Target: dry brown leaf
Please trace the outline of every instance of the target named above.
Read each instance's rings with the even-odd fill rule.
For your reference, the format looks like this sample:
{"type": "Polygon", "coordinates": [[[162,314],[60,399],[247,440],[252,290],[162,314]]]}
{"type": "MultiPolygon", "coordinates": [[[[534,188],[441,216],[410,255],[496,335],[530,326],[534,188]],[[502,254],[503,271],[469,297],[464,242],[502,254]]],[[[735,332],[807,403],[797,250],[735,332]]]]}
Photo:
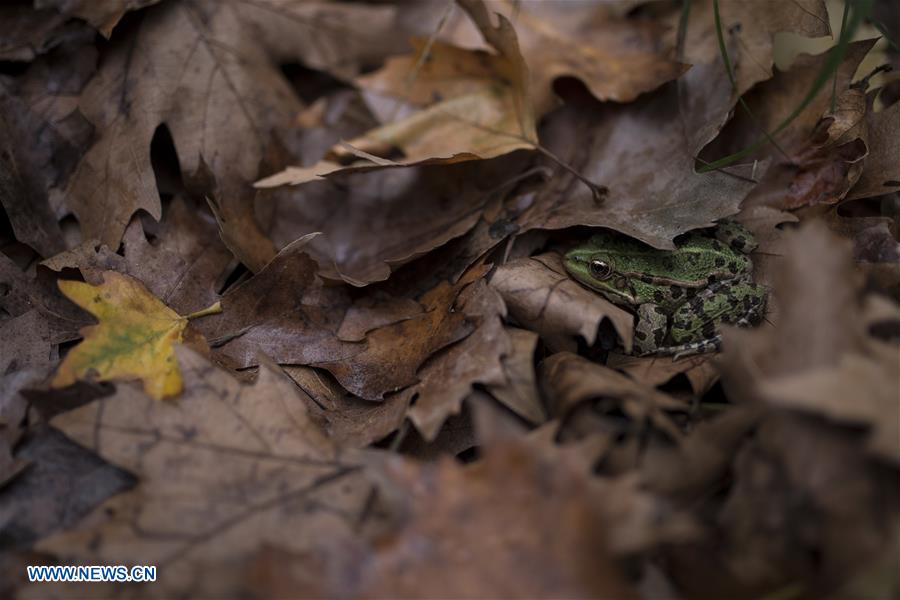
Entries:
{"type": "Polygon", "coordinates": [[[105,36],[109,38],[114,27],[127,12],[139,9],[159,2],[159,0],[37,0],[33,3],[37,9],[53,8],[64,15],[78,17],[88,22],[105,36]]]}
{"type": "Polygon", "coordinates": [[[502,295],[512,317],[521,325],[536,332],[554,345],[574,347],[574,337],[581,336],[588,345],[593,345],[597,338],[598,327],[604,319],[610,319],[625,349],[630,349],[633,335],[633,315],[614,305],[599,295],[579,285],[566,274],[558,254],[548,254],[537,257],[519,259],[499,267],[491,278],[491,285],[502,295]]]}
{"type": "Polygon", "coordinates": [[[648,489],[665,497],[685,502],[696,501],[721,484],[732,465],[735,454],[759,422],[762,411],[757,407],[738,406],[711,420],[701,422],[676,445],[651,444],[642,458],[640,468],[641,481],[648,489]]]}
{"type": "Polygon", "coordinates": [[[184,591],[204,565],[247,557],[267,543],[301,552],[319,540],[351,535],[352,522],[360,515],[370,487],[359,479],[357,469],[339,462],[332,442],[309,420],[303,400],[295,393],[294,385],[271,366],[263,366],[256,385],[245,386],[188,350],[178,353],[185,373],[186,394],[174,404],[160,403],[128,385],[120,386],[116,394],[55,418],[53,424],[73,439],[98,453],[102,458],[139,476],[139,486],[102,504],[76,528],[41,541],[40,549],[59,555],[70,564],[157,564],[159,576],[151,595],[173,597],[184,591]]]}
{"type": "Polygon", "coordinates": [[[386,393],[397,391],[418,381],[417,372],[426,360],[436,352],[466,337],[475,330],[475,325],[464,312],[455,309],[456,300],[465,287],[480,280],[487,272],[487,268],[475,266],[453,286],[443,281],[419,298],[419,302],[426,310],[421,316],[376,329],[368,333],[364,341],[353,345],[346,344],[345,357],[329,357],[313,364],[330,371],[347,390],[368,400],[381,400],[386,393]]]}
{"type": "Polygon", "coordinates": [[[615,403],[628,418],[640,424],[649,423],[677,442],[683,435],[665,411],[684,411],[687,407],[682,403],[650,386],[632,379],[614,370],[569,352],[561,352],[547,358],[539,365],[539,378],[542,391],[549,403],[549,411],[552,417],[564,418],[582,404],[590,400],[606,399],[615,403]]]}
{"type": "Polygon", "coordinates": [[[849,244],[832,235],[822,223],[811,223],[786,238],[785,251],[775,289],[780,311],[776,326],[749,330],[727,329],[721,367],[725,389],[732,401],[750,402],[767,409],[753,440],[740,451],[735,467],[735,482],[720,518],[729,547],[725,555],[732,573],[746,584],[774,587],[799,579],[831,587],[849,577],[865,561],[882,554],[886,542],[880,525],[896,506],[882,502],[888,484],[882,466],[869,459],[868,452],[896,461],[896,452],[884,447],[894,425],[880,422],[892,418],[883,397],[896,404],[896,394],[871,388],[896,373],[897,347],[888,348],[871,338],[869,325],[872,320],[897,319],[898,308],[886,300],[874,304],[861,302],[861,279],[852,262],[849,244]],[[868,421],[869,435],[860,435],[861,421],[868,421]],[[764,503],[769,508],[763,515],[757,508],[764,503]],[[845,376],[838,387],[835,372],[845,376]],[[882,408],[875,415],[872,406],[877,402],[882,408]],[[796,386],[799,381],[806,386],[801,393],[796,386]],[[818,558],[809,559],[811,547],[818,558]]]}
{"type": "Polygon", "coordinates": [[[743,179],[720,171],[701,175],[694,172],[694,155],[690,152],[678,108],[676,86],[668,85],[658,92],[626,105],[584,103],[568,106],[548,116],[540,137],[546,147],[585,178],[609,189],[605,199],[599,203],[592,190],[576,177],[560,168],[538,193],[531,206],[515,222],[523,229],[559,229],[581,225],[606,227],[636,238],[658,248],[674,249],[673,238],[689,230],[711,226],[716,220],[736,213],[740,203],[753,186],[747,179],[752,171],[746,167],[730,169],[743,179]]]}
{"type": "MultiPolygon", "coordinates": [[[[583,82],[594,97],[603,101],[629,102],[682,74],[689,67],[671,59],[672,47],[666,46],[662,35],[668,26],[656,21],[613,14],[616,3],[558,3],[529,0],[518,2],[505,0],[487,2],[490,11],[502,14],[512,22],[516,30],[523,55],[531,73],[531,86],[537,116],[546,114],[557,102],[553,94],[553,83],[557,78],[574,77],[583,82]]],[[[444,37],[463,47],[478,47],[480,41],[474,28],[465,19],[456,19],[441,31],[444,37]]]]}
{"type": "Polygon", "coordinates": [[[633,379],[642,383],[658,387],[670,381],[673,377],[682,374],[688,379],[694,393],[699,397],[705,394],[718,379],[718,373],[712,364],[709,355],[686,357],[677,361],[660,359],[659,357],[641,357],[616,354],[610,354],[606,361],[607,366],[623,372],[633,379]]]}
{"type": "Polygon", "coordinates": [[[513,327],[506,327],[511,344],[511,353],[501,359],[506,380],[503,384],[488,385],[487,389],[494,398],[517,414],[533,424],[542,424],[548,419],[537,387],[534,364],[536,347],[539,337],[535,332],[513,327]]]}
{"type": "Polygon", "coordinates": [[[897,377],[900,360],[897,349],[893,347],[878,348],[875,356],[844,355],[838,365],[806,371],[800,374],[764,381],[761,386],[760,395],[776,405],[820,415],[840,423],[863,426],[870,430],[868,450],[874,455],[900,465],[900,382],[897,377]]]}
{"type": "Polygon", "coordinates": [[[460,312],[477,325],[474,331],[461,341],[431,357],[416,374],[420,382],[404,391],[412,405],[407,414],[427,443],[433,441],[447,418],[460,412],[463,400],[470,394],[474,385],[498,385],[505,382],[505,373],[501,359],[512,352],[512,344],[502,322],[507,313],[504,301],[496,290],[488,286],[485,280],[479,279],[469,286],[459,294],[453,309],[460,312]]]}
{"type": "Polygon", "coordinates": [[[83,30],[90,31],[86,27],[75,24],[65,25],[66,18],[53,10],[36,10],[26,2],[8,2],[0,6],[0,27],[4,34],[0,40],[0,59],[7,61],[29,61],[59,45],[74,33],[78,34],[83,30]]]}
{"type": "Polygon", "coordinates": [[[282,246],[310,232],[322,232],[321,236],[310,242],[309,253],[319,263],[321,276],[359,286],[387,279],[397,268],[463,235],[479,222],[482,212],[512,175],[521,168],[523,157],[513,155],[489,161],[476,161],[452,165],[391,169],[368,173],[338,175],[328,181],[312,182],[306,185],[258,191],[257,206],[272,211],[266,223],[267,230],[277,245],[282,246]]]}
{"type": "Polygon", "coordinates": [[[900,152],[898,144],[898,128],[900,128],[900,103],[896,103],[880,112],[869,110],[867,115],[870,151],[860,178],[849,194],[850,199],[866,198],[894,192],[900,188],[900,170],[897,166],[896,158],[900,152]]]}
{"type": "MultiPolygon", "coordinates": [[[[78,108],[97,129],[97,139],[69,181],[67,204],[78,218],[85,238],[96,238],[115,248],[132,214],[141,207],[158,220],[161,208],[150,161],[150,142],[158,126],[165,123],[171,132],[183,172],[199,185],[202,193],[211,194],[210,174],[215,181],[215,199],[224,240],[249,268],[259,270],[275,252],[252,218],[248,183],[254,180],[274,129],[287,126],[301,107],[276,65],[281,59],[304,59],[310,65],[349,74],[361,52],[370,57],[379,50],[370,40],[391,25],[393,8],[349,6],[301,2],[265,2],[169,2],[147,8],[135,32],[112,43],[96,75],[83,92],[78,108]],[[315,26],[315,35],[296,35],[297,28],[315,26]],[[366,31],[348,35],[354,24],[366,31]]],[[[379,36],[390,44],[390,37],[379,36]]]]}
{"type": "Polygon", "coordinates": [[[603,496],[594,488],[586,469],[570,452],[545,455],[521,443],[492,448],[480,463],[464,468],[448,457],[422,466],[398,459],[389,460],[385,468],[399,505],[400,530],[380,542],[376,552],[357,567],[362,578],[351,578],[366,597],[500,597],[509,598],[545,596],[630,598],[633,594],[610,559],[605,542],[607,525],[603,514],[603,496]]]}
{"type": "MultiPolygon", "coordinates": [[[[774,37],[780,32],[788,32],[809,37],[820,37],[832,34],[824,0],[755,0],[751,2],[740,0],[719,0],[721,27],[736,80],[734,91],[721,58],[713,9],[713,0],[692,2],[685,40],[685,56],[681,59],[693,66],[679,81],[681,89],[678,102],[683,108],[684,124],[689,152],[695,154],[715,137],[726,123],[739,98],[756,84],[772,77],[774,37]]],[[[676,37],[680,11],[673,10],[669,22],[671,39],[676,37]]],[[[824,107],[814,112],[814,121],[824,112],[824,107]]],[[[813,79],[819,71],[809,70],[808,76],[813,79]]]]}
{"type": "Polygon", "coordinates": [[[359,137],[337,144],[317,164],[307,167],[291,167],[256,182],[257,188],[300,184],[324,178],[336,173],[433,163],[448,163],[497,157],[521,149],[532,149],[537,142],[534,113],[529,90],[528,70],[520,53],[515,30],[505,17],[500,16],[498,26],[493,25],[485,5],[477,0],[462,4],[494,53],[464,49],[440,42],[431,44],[428,60],[420,63],[418,57],[425,46],[418,44],[417,53],[390,59],[383,69],[360,80],[360,84],[368,89],[411,98],[413,103],[428,102],[422,109],[370,131],[359,137]],[[402,151],[402,160],[390,160],[395,151],[402,151]]]}
{"type": "Polygon", "coordinates": [[[123,256],[111,251],[97,240],[90,240],[41,262],[42,267],[59,272],[67,268],[78,269],[87,282],[98,285],[102,280],[101,272],[111,270],[129,275],[143,282],[151,292],[181,314],[189,314],[212,304],[219,299],[218,290],[223,287],[234,257],[219,239],[215,222],[180,197],[173,200],[152,240],[148,239],[139,218],[132,220],[125,232],[123,240],[123,256]]]}
{"type": "Polygon", "coordinates": [[[223,314],[197,323],[213,347],[242,367],[256,365],[257,352],[262,351],[281,363],[317,366],[327,370],[351,393],[369,400],[381,400],[386,393],[396,391],[416,382],[416,371],[431,354],[469,334],[474,328],[463,312],[452,310],[456,297],[465,286],[482,277],[486,269],[476,268],[454,285],[443,282],[417,299],[423,310],[417,315],[370,330],[360,342],[341,341],[337,336],[345,311],[352,305],[345,288],[324,285],[316,273],[316,265],[304,251],[308,236],[288,246],[259,273],[224,296],[222,300],[223,314]]]}

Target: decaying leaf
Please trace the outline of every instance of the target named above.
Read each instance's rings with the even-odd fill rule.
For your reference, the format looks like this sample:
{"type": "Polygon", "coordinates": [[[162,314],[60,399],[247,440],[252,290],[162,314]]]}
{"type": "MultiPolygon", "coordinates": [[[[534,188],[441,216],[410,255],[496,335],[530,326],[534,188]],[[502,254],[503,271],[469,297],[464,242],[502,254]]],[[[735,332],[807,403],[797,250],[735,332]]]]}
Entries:
{"type": "Polygon", "coordinates": [[[895,192],[900,188],[900,171],[897,167],[896,157],[898,152],[897,141],[898,137],[896,133],[900,125],[900,104],[896,103],[880,112],[868,111],[867,116],[869,135],[870,152],[861,176],[849,194],[849,198],[853,199],[864,198],[895,192]]]}
{"type": "MultiPolygon", "coordinates": [[[[882,467],[869,459],[868,452],[894,462],[897,452],[889,444],[896,395],[890,391],[869,389],[882,383],[890,389],[888,372],[896,373],[897,349],[872,338],[860,296],[860,279],[852,264],[849,246],[836,240],[820,222],[805,226],[787,239],[786,252],[774,290],[781,310],[776,327],[727,331],[722,367],[727,391],[742,386],[733,397],[771,407],[759,425],[754,442],[739,451],[734,486],[721,516],[731,549],[728,554],[729,567],[740,581],[757,585],[783,585],[798,576],[810,581],[834,581],[848,578],[864,560],[880,555],[886,542],[878,524],[891,509],[878,501],[888,482],[876,474],[882,467]],[[774,509],[772,520],[764,518],[753,508],[763,502],[774,509]],[[799,549],[817,546],[820,558],[810,562],[799,549]],[[836,385],[833,373],[843,374],[840,386],[836,385]],[[813,419],[809,414],[821,414],[829,420],[813,419]],[[870,432],[860,436],[860,425],[870,432]]],[[[896,318],[897,307],[879,312],[896,318]]]]}
{"type": "Polygon", "coordinates": [[[150,143],[158,126],[165,123],[172,135],[183,172],[190,177],[207,170],[214,180],[215,190],[209,189],[208,176],[199,183],[202,193],[214,193],[225,240],[246,265],[257,271],[274,255],[274,248],[258,229],[246,198],[274,129],[287,126],[301,106],[276,66],[278,60],[305,58],[314,66],[332,67],[345,73],[353,73],[352,63],[363,49],[351,40],[369,40],[375,31],[389,27],[393,9],[298,2],[231,2],[165,2],[145,9],[136,30],[111,44],[98,72],[81,95],[78,108],[97,129],[97,139],[69,182],[67,203],[79,220],[85,238],[96,238],[115,248],[134,211],[143,209],[159,220],[160,204],[150,160],[150,143]],[[355,25],[368,31],[356,39],[345,31],[355,25]],[[313,35],[295,35],[297,27],[314,27],[313,35]]]}
{"type": "Polygon", "coordinates": [[[500,384],[493,384],[488,386],[491,395],[504,405],[531,423],[540,424],[547,420],[546,412],[537,388],[534,365],[536,345],[540,336],[531,331],[507,326],[507,331],[511,344],[511,353],[501,359],[506,380],[500,384]]]}
{"type": "Polygon", "coordinates": [[[740,203],[752,187],[752,169],[744,167],[704,174],[694,173],[695,157],[689,150],[678,108],[676,85],[668,85],[655,94],[626,105],[592,104],[568,106],[548,116],[541,137],[548,149],[590,181],[606,187],[608,191],[603,203],[598,203],[594,194],[580,179],[560,169],[540,191],[532,204],[515,222],[523,229],[560,229],[579,225],[600,226],[616,230],[658,248],[672,249],[674,237],[689,230],[711,226],[715,220],[737,213],[740,203]]]}
{"type": "Polygon", "coordinates": [[[521,149],[531,149],[537,141],[533,108],[529,90],[528,69],[520,53],[515,30],[505,17],[500,16],[498,26],[493,25],[485,5],[477,1],[463,4],[487,43],[494,49],[495,53],[462,49],[438,41],[431,45],[427,62],[417,60],[424,48],[420,43],[415,54],[391,59],[384,69],[361,80],[360,84],[371,90],[408,96],[413,104],[427,104],[422,109],[395,122],[386,124],[361,136],[334,146],[320,162],[308,167],[291,167],[257,182],[258,187],[294,185],[323,178],[335,173],[440,162],[447,163],[496,157],[521,149]],[[402,152],[403,160],[390,160],[395,151],[402,152]]]}
{"type": "Polygon", "coordinates": [[[386,279],[400,267],[464,234],[475,226],[485,209],[509,181],[510,175],[524,164],[520,157],[514,155],[488,161],[474,161],[456,164],[380,170],[375,172],[336,175],[327,181],[318,181],[296,187],[288,186],[258,191],[257,204],[271,211],[271,217],[265,224],[272,239],[280,248],[311,232],[323,233],[308,243],[308,253],[318,262],[322,277],[361,286],[386,279]]]}
{"type": "Polygon", "coordinates": [[[480,464],[464,468],[450,459],[440,459],[437,464],[420,466],[394,459],[385,466],[399,503],[401,526],[396,534],[380,542],[377,552],[357,567],[361,575],[358,584],[367,597],[454,596],[530,597],[557,594],[575,597],[606,597],[627,598],[633,595],[610,561],[610,551],[604,542],[606,526],[603,511],[603,495],[595,490],[575,456],[558,455],[553,460],[520,443],[493,449],[480,464]],[[519,572],[518,578],[497,577],[499,573],[519,572]],[[501,488],[495,485],[498,477],[506,482],[501,488]],[[476,535],[480,544],[469,543],[476,535]],[[460,520],[458,514],[467,514],[468,518],[460,520]]]}
{"type": "Polygon", "coordinates": [[[138,9],[155,3],[160,0],[35,0],[35,8],[53,8],[65,15],[78,17],[88,22],[109,39],[113,29],[126,12],[138,9]]]}
{"type": "Polygon", "coordinates": [[[262,367],[257,384],[245,387],[192,351],[179,350],[187,392],[174,404],[160,403],[131,385],[120,385],[116,394],[55,418],[53,425],[115,465],[135,474],[140,482],[134,490],[108,500],[76,528],[42,541],[40,547],[78,563],[152,563],[159,567],[155,596],[176,596],[190,588],[195,573],[206,565],[244,558],[268,543],[299,552],[322,540],[335,540],[351,534],[351,527],[361,513],[370,487],[358,477],[357,468],[339,461],[333,443],[309,420],[304,403],[288,380],[269,366],[262,367]]]}
{"type": "MultiPolygon", "coordinates": [[[[180,316],[155,297],[137,280],[113,271],[103,273],[103,282],[96,286],[77,281],[61,280],[59,286],[63,293],[74,302],[97,318],[99,323],[82,330],[83,341],[68,353],[59,367],[52,381],[53,387],[65,387],[80,379],[95,378],[100,381],[140,379],[148,396],[158,399],[179,394],[182,389],[182,378],[174,355],[174,345],[185,340],[204,348],[205,342],[188,328],[188,317],[180,316]]],[[[218,306],[214,306],[207,313],[219,311],[218,306]]]]}
{"type": "Polygon", "coordinates": [[[623,413],[638,424],[649,423],[675,440],[680,439],[681,433],[665,411],[682,411],[686,408],[681,402],[653,388],[604,366],[594,363],[573,353],[561,352],[551,356],[541,363],[539,379],[544,394],[550,401],[549,412],[556,418],[566,418],[578,405],[591,400],[607,400],[618,406],[623,413]]]}
{"type": "MultiPolygon", "coordinates": [[[[734,71],[736,85],[732,86],[722,59],[713,12],[713,0],[692,1],[685,35],[684,56],[679,58],[693,66],[679,82],[680,90],[678,102],[682,107],[686,140],[690,153],[696,153],[714,138],[725,124],[740,97],[758,83],[769,79],[773,72],[773,51],[776,33],[789,33],[818,38],[832,33],[824,0],[796,0],[788,2],[777,0],[759,0],[749,3],[738,0],[719,0],[719,15],[726,48],[734,71]]],[[[670,36],[676,37],[680,12],[672,10],[670,21],[670,36]]],[[[807,75],[813,79],[819,72],[811,69],[807,75]]],[[[819,109],[814,118],[818,118],[824,111],[819,109]]]]}
{"type": "MultiPolygon", "coordinates": [[[[517,32],[523,56],[531,74],[531,88],[537,115],[543,115],[557,103],[552,94],[554,81],[563,77],[573,77],[582,81],[594,97],[602,101],[628,102],[681,75],[689,67],[671,59],[673,47],[667,47],[662,35],[667,28],[663,23],[644,18],[629,18],[613,12],[623,3],[558,3],[529,0],[522,2],[504,0],[487,2],[488,10],[504,15],[512,22],[517,32]]],[[[480,41],[471,24],[464,19],[457,19],[455,23],[445,26],[442,33],[461,47],[477,47],[480,41]]]]}
{"type": "Polygon", "coordinates": [[[474,385],[498,385],[506,382],[502,361],[503,357],[511,353],[511,342],[502,323],[506,308],[500,294],[482,279],[475,282],[461,292],[456,301],[455,309],[477,324],[475,330],[461,341],[430,358],[417,374],[420,381],[403,393],[415,399],[415,403],[408,411],[408,415],[426,441],[433,441],[445,420],[451,415],[459,413],[464,399],[469,395],[474,385]]]}
{"type": "Polygon", "coordinates": [[[604,319],[610,319],[625,349],[630,349],[633,335],[633,316],[595,293],[579,285],[565,273],[558,255],[550,254],[537,257],[517,260],[499,267],[492,277],[491,284],[503,296],[512,317],[521,325],[536,331],[551,342],[564,347],[572,347],[574,336],[581,336],[589,346],[597,340],[598,327],[604,319]]]}

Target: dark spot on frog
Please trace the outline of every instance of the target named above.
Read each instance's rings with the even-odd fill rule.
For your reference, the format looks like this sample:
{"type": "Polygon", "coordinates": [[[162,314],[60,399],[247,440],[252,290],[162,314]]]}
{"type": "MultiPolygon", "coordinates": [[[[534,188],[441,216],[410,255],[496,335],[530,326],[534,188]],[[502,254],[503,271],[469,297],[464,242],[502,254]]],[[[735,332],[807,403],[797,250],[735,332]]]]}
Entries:
{"type": "Polygon", "coordinates": [[[656,290],[653,295],[654,301],[658,302],[662,302],[664,300],[664,296],[662,292],[663,291],[656,290]]]}
{"type": "Polygon", "coordinates": [[[666,257],[663,262],[664,267],[667,271],[671,271],[675,268],[673,259],[670,257],[666,257]]]}
{"type": "Polygon", "coordinates": [[[646,340],[646,333],[642,331],[636,331],[635,333],[635,337],[640,340],[642,341],[646,340]]]}
{"type": "Polygon", "coordinates": [[[724,258],[722,257],[716,257],[714,262],[715,266],[720,268],[724,266],[725,266],[726,262],[724,258]]]}
{"type": "Polygon", "coordinates": [[[738,270],[738,268],[736,264],[732,262],[729,266],[728,268],[729,272],[733,274],[737,274],[738,270]]]}
{"type": "Polygon", "coordinates": [[[685,291],[681,288],[677,287],[673,287],[672,289],[671,287],[670,295],[672,299],[676,299],[676,300],[680,298],[684,292],[685,291]]]}
{"type": "Polygon", "coordinates": [[[744,238],[735,238],[732,242],[732,246],[739,251],[743,250],[747,244],[747,242],[744,238]]]}
{"type": "Polygon", "coordinates": [[[626,285],[626,281],[624,277],[620,277],[615,280],[614,284],[617,289],[625,289],[626,285]]]}
{"type": "Polygon", "coordinates": [[[642,275],[639,280],[643,282],[643,283],[647,283],[649,284],[653,282],[653,278],[647,275],[642,275]]]}

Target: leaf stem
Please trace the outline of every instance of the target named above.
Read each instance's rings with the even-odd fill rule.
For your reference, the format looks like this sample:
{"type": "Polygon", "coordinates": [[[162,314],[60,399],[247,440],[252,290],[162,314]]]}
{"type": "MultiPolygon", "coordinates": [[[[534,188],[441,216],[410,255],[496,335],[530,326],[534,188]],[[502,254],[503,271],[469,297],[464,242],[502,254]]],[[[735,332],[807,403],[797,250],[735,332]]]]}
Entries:
{"type": "Polygon", "coordinates": [[[184,316],[185,319],[189,320],[214,314],[218,314],[222,312],[221,302],[218,301],[208,307],[184,316]]]}

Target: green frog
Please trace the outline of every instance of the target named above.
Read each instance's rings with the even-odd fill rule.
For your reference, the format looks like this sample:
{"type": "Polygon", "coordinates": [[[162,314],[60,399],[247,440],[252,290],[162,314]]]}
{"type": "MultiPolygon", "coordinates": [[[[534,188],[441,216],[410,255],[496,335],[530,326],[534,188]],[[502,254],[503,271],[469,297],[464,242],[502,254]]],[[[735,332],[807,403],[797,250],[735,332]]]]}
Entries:
{"type": "Polygon", "coordinates": [[[750,254],[758,245],[748,229],[735,222],[721,222],[710,232],[692,232],[682,237],[675,250],[659,250],[620,234],[609,232],[595,235],[586,243],[566,252],[564,266],[572,277],[614,303],[632,308],[636,313],[634,355],[671,355],[675,358],[719,350],[721,342],[719,325],[752,326],[763,318],[767,296],[765,288],[753,282],[750,254]]]}

